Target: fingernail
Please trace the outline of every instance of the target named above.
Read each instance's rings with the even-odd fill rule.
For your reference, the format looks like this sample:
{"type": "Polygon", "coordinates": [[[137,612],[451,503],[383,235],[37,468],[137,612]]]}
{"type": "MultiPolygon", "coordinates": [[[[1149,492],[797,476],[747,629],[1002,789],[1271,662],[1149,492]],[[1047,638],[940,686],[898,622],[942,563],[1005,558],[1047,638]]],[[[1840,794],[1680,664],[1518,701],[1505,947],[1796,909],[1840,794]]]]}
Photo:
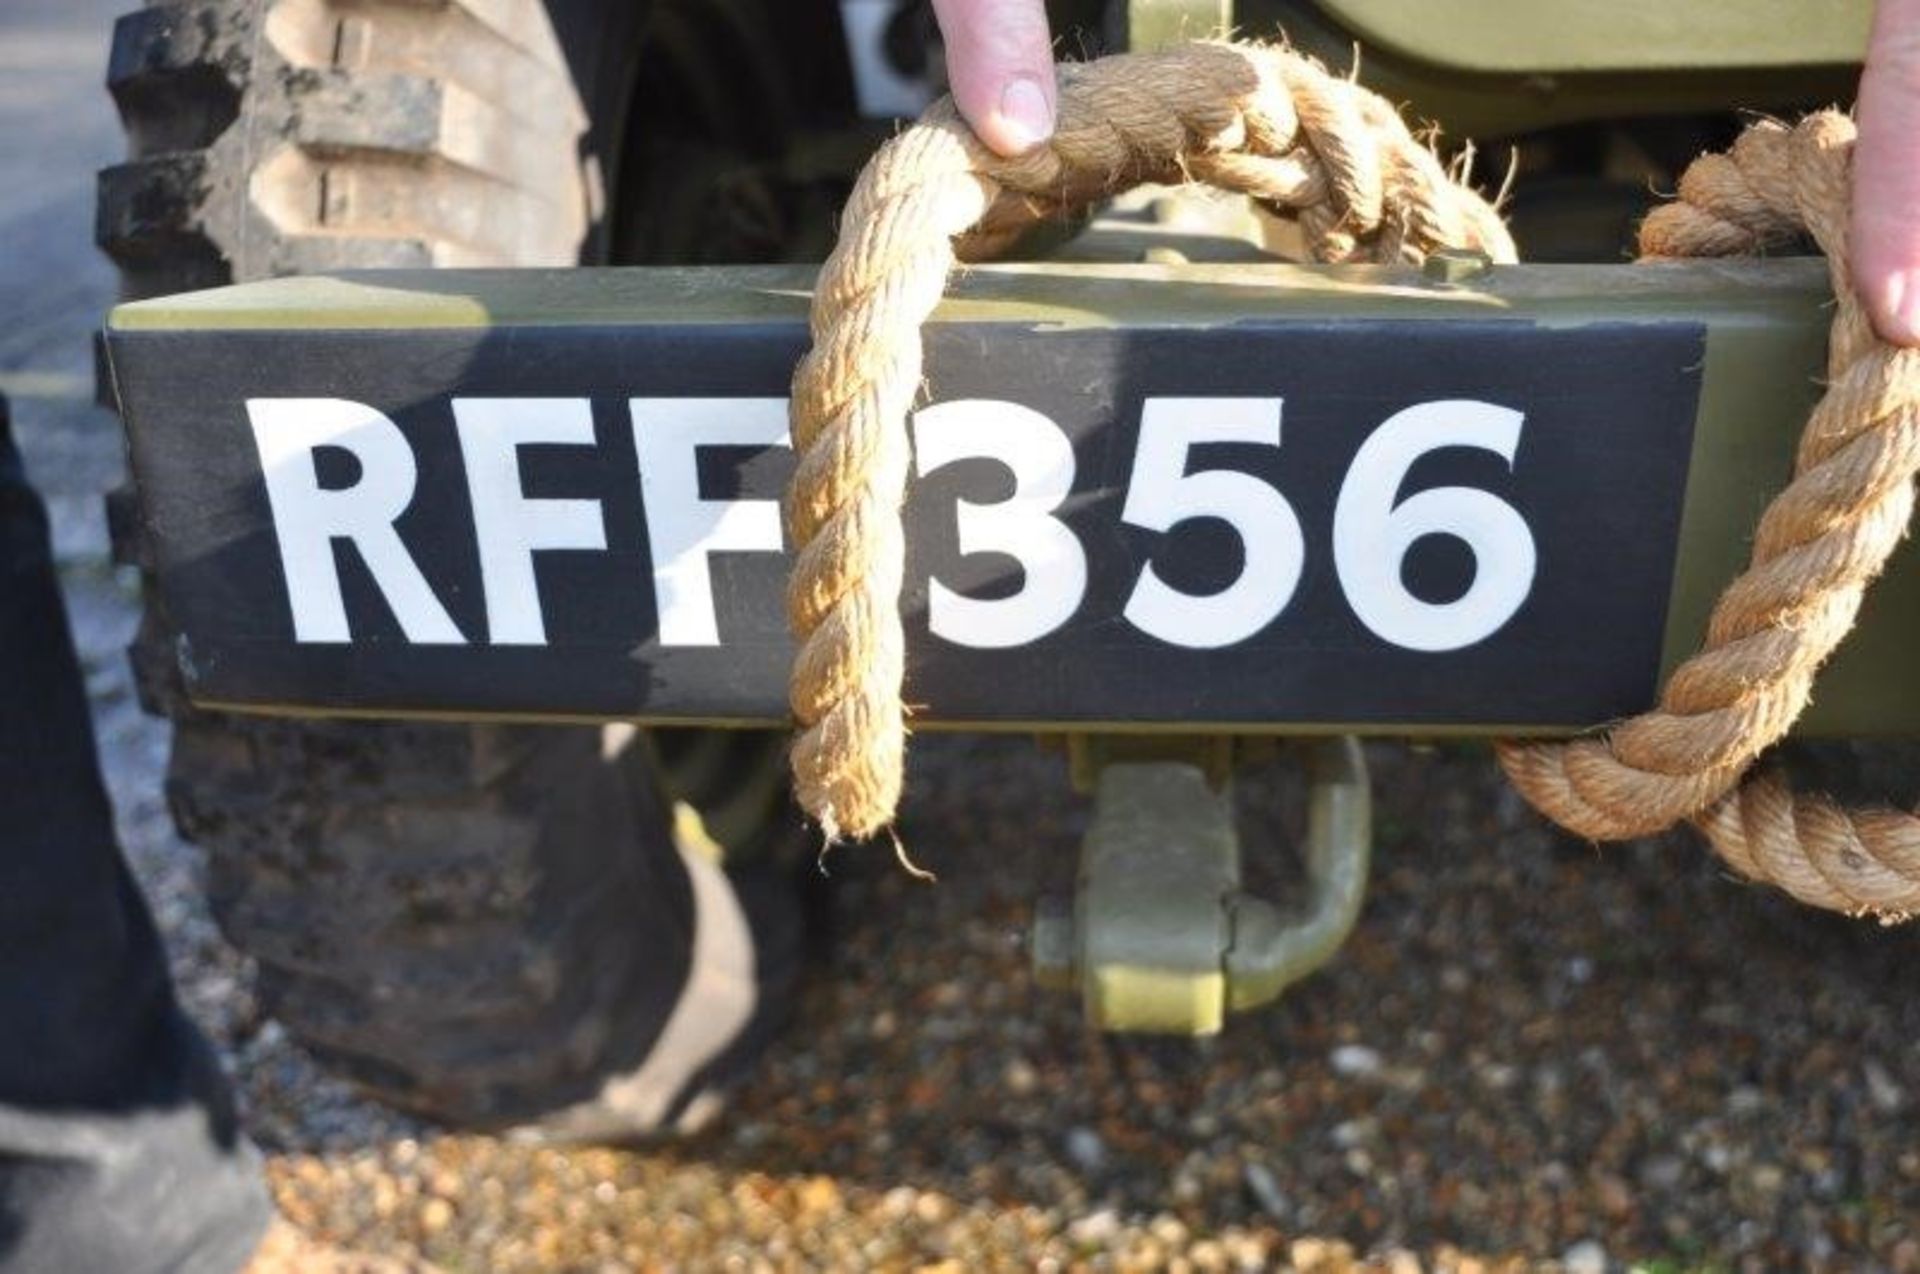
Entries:
{"type": "Polygon", "coordinates": [[[1900,345],[1920,345],[1920,276],[1906,270],[1889,275],[1883,287],[1880,321],[1881,334],[1887,339],[1900,345]]]}
{"type": "Polygon", "coordinates": [[[1053,132],[1054,122],[1052,109],[1043,90],[1037,80],[1023,75],[1009,81],[1001,93],[999,112],[1005,138],[1016,152],[1024,152],[1046,140],[1053,132]]]}

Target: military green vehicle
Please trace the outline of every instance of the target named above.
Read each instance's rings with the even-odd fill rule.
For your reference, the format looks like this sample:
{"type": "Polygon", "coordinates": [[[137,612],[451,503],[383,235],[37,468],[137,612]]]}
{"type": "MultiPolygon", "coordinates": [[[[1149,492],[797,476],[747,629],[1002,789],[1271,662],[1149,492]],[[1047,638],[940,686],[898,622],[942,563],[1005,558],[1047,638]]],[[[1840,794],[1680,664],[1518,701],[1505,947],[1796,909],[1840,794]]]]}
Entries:
{"type": "MultiPolygon", "coordinates": [[[[803,930],[798,882],[816,847],[786,792],[777,516],[785,377],[803,344],[806,288],[854,175],[872,149],[940,90],[941,48],[925,2],[885,0],[160,0],[120,20],[108,73],[130,156],[100,175],[98,240],[123,273],[107,346],[142,488],[112,501],[118,552],[153,584],[134,657],[146,706],[175,723],[168,791],[180,830],[207,848],[214,907],[231,941],[256,958],[265,1002],[306,1047],[383,1099],[450,1123],[596,1137],[691,1126],[746,1067],[792,1006],[803,930]],[[501,463],[455,441],[448,404],[522,431],[528,485],[479,486],[501,463]],[[720,394],[746,402],[662,452],[646,412],[720,394]],[[298,558],[276,518],[296,504],[327,523],[298,558]],[[336,498],[378,478],[392,500],[376,526],[336,498]],[[316,439],[291,469],[265,459],[270,432],[316,439]],[[625,603],[622,581],[653,579],[653,599],[625,603]],[[327,277],[199,293],[283,275],[327,277]],[[571,266],[678,267],[597,275],[571,266]],[[540,401],[539,422],[499,405],[540,401]]],[[[1245,209],[1162,191],[1025,246],[1044,263],[971,273],[929,335],[941,398],[1016,396],[1070,377],[1095,408],[1053,410],[1086,465],[1115,414],[1155,414],[1166,438],[1195,394],[1277,405],[1264,346],[1237,360],[1218,333],[1263,315],[1287,321],[1289,452],[1322,399],[1381,423],[1447,388],[1426,372],[1497,354],[1512,394],[1589,399],[1577,423],[1640,448],[1636,469],[1593,449],[1540,448],[1532,504],[1503,485],[1522,471],[1491,416],[1427,477],[1504,492],[1532,554],[1577,549],[1585,490],[1607,488],[1643,549],[1558,588],[1530,647],[1409,663],[1430,642],[1394,615],[1437,604],[1390,572],[1367,587],[1410,597],[1363,614],[1382,647],[1360,652],[1324,538],[1349,445],[1296,515],[1248,473],[1189,473],[1186,451],[1095,475],[1112,508],[1089,496],[1069,520],[1089,550],[1078,585],[1115,615],[1147,556],[1173,581],[1139,623],[1161,647],[1096,637],[1013,659],[998,603],[1053,569],[952,518],[1006,498],[989,427],[960,411],[919,422],[928,561],[907,610],[975,638],[915,656],[927,727],[1028,729],[1063,743],[1098,809],[1074,903],[1040,908],[1033,943],[1043,977],[1080,988],[1100,1025],[1204,1032],[1327,958],[1360,905],[1367,845],[1365,773],[1351,735],[1569,731],[1636,710],[1692,638],[1789,452],[1823,343],[1817,266],[1682,268],[1655,285],[1618,266],[1496,270],[1445,260],[1425,277],[1266,265],[1286,244],[1245,209]],[[1308,612],[1279,649],[1310,672],[1262,700],[1256,660],[1196,633],[1183,604],[1228,585],[1255,545],[1192,481],[1235,478],[1254,518],[1291,531],[1308,612]],[[1299,735],[1313,779],[1305,904],[1288,911],[1242,896],[1224,780],[1245,748],[1299,735]],[[1428,354],[1356,391],[1340,325],[1384,324],[1428,354]],[[1639,620],[1577,669],[1563,639],[1600,621],[1591,597],[1613,597],[1639,620]],[[1346,652],[1353,675],[1313,675],[1312,650],[1346,652]],[[1162,554],[1122,540],[1190,520],[1162,554]]],[[[1869,4],[1505,3],[1494,0],[1066,0],[1052,14],[1063,52],[1087,55],[1226,29],[1287,40],[1476,145],[1481,180],[1501,184],[1524,260],[1621,263],[1636,220],[1694,154],[1730,141],[1745,111],[1791,112],[1851,98],[1869,4]]],[[[1819,726],[1849,735],[1911,732],[1915,693],[1873,679],[1920,613],[1910,587],[1886,602],[1824,686],[1819,726]]],[[[1473,563],[1442,546],[1425,566],[1440,594],[1478,591],[1473,563]]]]}

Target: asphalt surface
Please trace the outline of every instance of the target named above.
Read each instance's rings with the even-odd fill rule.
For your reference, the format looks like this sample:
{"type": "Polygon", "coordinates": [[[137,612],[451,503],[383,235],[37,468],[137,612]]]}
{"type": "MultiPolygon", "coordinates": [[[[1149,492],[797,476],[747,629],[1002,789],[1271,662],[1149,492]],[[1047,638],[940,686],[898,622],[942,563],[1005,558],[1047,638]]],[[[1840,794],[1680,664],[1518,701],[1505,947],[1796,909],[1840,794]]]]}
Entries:
{"type": "MultiPolygon", "coordinates": [[[[117,423],[92,405],[89,336],[115,285],[91,245],[92,171],[118,156],[117,128],[100,83],[113,4],[95,0],[9,0],[0,11],[0,388],[11,395],[30,468],[47,492],[122,834],[167,938],[186,1001],[222,1046],[289,1217],[324,1237],[465,1269],[1067,1267],[1379,1269],[1920,1270],[1920,1014],[1913,970],[1920,935],[1819,916],[1724,877],[1686,836],[1599,851],[1551,834],[1504,789],[1483,752],[1374,748],[1381,826],[1374,888],[1355,938],[1333,969],[1207,1043],[1119,1041],[1088,1034],[1070,1000],[1034,988],[1019,948],[1037,891],[1067,883],[1086,809],[1068,793],[1060,761],[1017,739],[921,741],[903,829],[937,886],[906,878],[884,852],[835,858],[830,941],[793,1028],[715,1128],[684,1146],[561,1152],[435,1132],[361,1101],[310,1063],[253,1001],[249,965],[223,945],[200,899],[198,854],[171,833],[161,796],[166,730],[137,711],[121,651],[135,621],[134,583],[108,565],[99,497],[122,473],[117,423]]],[[[1242,781],[1249,845],[1283,844],[1299,813],[1294,782],[1272,767],[1242,781]]]]}

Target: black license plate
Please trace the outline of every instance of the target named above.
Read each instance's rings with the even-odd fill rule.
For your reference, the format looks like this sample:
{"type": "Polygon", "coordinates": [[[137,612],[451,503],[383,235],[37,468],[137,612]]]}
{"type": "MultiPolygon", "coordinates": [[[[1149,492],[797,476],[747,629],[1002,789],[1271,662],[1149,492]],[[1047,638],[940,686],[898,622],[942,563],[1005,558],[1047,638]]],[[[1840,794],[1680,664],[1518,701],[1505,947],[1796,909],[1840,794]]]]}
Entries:
{"type": "MultiPolygon", "coordinates": [[[[917,462],[907,504],[908,699],[922,723],[1578,727],[1643,709],[1655,693],[1705,340],[1701,324],[1672,320],[1551,325],[1501,319],[1284,319],[1159,328],[951,322],[928,329],[929,395],[909,423],[917,462]]],[[[111,339],[154,556],[192,695],[205,703],[303,709],[747,721],[782,721],[791,643],[784,626],[785,557],[776,503],[791,468],[783,396],[805,335],[797,319],[754,323],[385,330],[116,332],[111,339]]]]}

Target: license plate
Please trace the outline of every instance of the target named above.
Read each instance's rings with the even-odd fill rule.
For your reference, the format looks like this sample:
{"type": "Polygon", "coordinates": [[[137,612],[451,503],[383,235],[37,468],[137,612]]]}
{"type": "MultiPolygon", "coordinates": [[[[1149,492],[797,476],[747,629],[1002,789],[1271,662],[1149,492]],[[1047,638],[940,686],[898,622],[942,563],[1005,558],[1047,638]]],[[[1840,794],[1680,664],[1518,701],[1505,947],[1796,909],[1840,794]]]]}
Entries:
{"type": "MultiPolygon", "coordinates": [[[[1705,324],[1667,311],[1577,322],[1430,295],[1325,312],[1322,297],[1252,294],[1232,311],[1105,322],[1099,314],[957,304],[927,329],[928,393],[907,422],[916,464],[906,504],[908,699],[919,722],[1001,726],[1088,723],[1241,727],[1578,727],[1634,712],[1651,702],[1660,670],[1706,341],[1705,324]]],[[[626,320],[389,322],[336,309],[297,316],[143,324],[121,310],[109,334],[153,556],[191,695],[208,704],[405,714],[435,712],[742,722],[783,720],[790,654],[782,594],[789,561],[776,504],[792,467],[784,395],[806,338],[801,299],[756,288],[737,316],[674,311],[689,274],[623,273],[660,293],[626,320]]],[[[462,276],[448,274],[434,288],[458,296],[462,276]]]]}

